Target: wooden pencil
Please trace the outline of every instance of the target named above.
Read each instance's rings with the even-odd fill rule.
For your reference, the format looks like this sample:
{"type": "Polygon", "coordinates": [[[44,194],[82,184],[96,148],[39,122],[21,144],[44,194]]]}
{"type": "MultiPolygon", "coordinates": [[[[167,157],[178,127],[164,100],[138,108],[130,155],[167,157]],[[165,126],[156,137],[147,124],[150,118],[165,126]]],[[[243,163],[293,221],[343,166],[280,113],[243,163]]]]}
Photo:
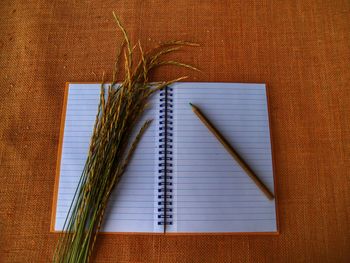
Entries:
{"type": "Polygon", "coordinates": [[[224,137],[211,123],[199,109],[199,108],[191,103],[189,103],[192,108],[193,111],[198,117],[202,122],[224,147],[228,152],[236,161],[240,166],[253,181],[261,191],[265,194],[268,199],[273,200],[274,196],[270,191],[264,184],[256,175],[253,171],[247,164],[238,154],[234,149],[228,142],[224,137]]]}

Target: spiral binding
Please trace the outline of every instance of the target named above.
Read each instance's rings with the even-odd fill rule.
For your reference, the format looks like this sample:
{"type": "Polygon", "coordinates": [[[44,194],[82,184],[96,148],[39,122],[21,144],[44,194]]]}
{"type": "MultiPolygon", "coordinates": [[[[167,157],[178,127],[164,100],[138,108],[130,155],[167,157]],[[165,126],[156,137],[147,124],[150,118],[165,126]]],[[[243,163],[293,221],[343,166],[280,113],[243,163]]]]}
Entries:
{"type": "Polygon", "coordinates": [[[172,166],[173,154],[172,150],[173,132],[173,95],[172,93],[173,89],[169,87],[166,87],[160,91],[159,128],[159,145],[158,184],[158,225],[172,225],[173,211],[172,204],[172,172],[173,174],[172,166]]]}

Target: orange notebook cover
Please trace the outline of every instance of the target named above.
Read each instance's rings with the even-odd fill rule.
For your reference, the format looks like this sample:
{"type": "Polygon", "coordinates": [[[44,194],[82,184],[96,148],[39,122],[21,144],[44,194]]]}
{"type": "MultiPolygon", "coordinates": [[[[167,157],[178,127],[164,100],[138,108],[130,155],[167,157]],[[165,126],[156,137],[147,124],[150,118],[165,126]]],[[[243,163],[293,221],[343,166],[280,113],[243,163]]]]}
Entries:
{"type": "MultiPolygon", "coordinates": [[[[146,119],[154,120],[142,138],[122,179],[111,196],[102,227],[102,232],[109,233],[225,234],[278,234],[278,221],[272,146],[270,132],[267,90],[265,84],[227,83],[184,82],[174,84],[159,92],[150,99],[149,107],[135,129],[136,132],[146,119]],[[200,107],[230,143],[238,152],[275,196],[275,200],[269,200],[230,156],[223,147],[192,112],[189,101],[200,107]]],[[[62,231],[86,158],[99,101],[101,83],[67,83],[65,89],[64,104],[62,115],[56,178],[51,227],[51,232],[62,231]]]]}

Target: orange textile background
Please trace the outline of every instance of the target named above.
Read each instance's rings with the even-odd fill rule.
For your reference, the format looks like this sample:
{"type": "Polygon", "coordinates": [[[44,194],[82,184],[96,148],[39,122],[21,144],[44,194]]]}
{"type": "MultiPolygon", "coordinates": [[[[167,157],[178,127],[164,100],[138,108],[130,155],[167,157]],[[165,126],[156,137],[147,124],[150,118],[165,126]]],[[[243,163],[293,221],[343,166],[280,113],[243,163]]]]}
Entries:
{"type": "Polygon", "coordinates": [[[133,41],[140,40],[145,49],[155,46],[160,41],[179,39],[198,42],[201,46],[197,48],[187,48],[171,57],[199,67],[203,73],[168,66],[154,74],[153,80],[166,80],[189,74],[189,81],[261,82],[268,84],[270,96],[272,137],[275,149],[278,207],[281,234],[277,236],[198,235],[176,236],[129,235],[103,235],[99,237],[94,262],[268,262],[350,262],[350,51],[350,4],[349,0],[261,1],[192,1],[188,0],[170,1],[38,1],[5,1],[1,2],[0,31],[0,197],[0,262],[51,262],[58,234],[49,233],[61,113],[65,81],[100,81],[104,70],[110,80],[117,46],[121,38],[112,17],[113,9],[119,15],[133,41]]]}

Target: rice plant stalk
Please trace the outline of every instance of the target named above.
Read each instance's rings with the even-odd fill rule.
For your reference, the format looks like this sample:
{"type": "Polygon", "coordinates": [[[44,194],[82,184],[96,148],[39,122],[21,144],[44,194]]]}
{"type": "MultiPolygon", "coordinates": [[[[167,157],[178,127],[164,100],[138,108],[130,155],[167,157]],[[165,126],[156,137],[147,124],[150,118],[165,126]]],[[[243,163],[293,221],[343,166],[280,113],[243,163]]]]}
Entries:
{"type": "Polygon", "coordinates": [[[55,252],[53,261],[59,263],[72,262],[76,263],[89,261],[102,223],[106,207],[113,190],[120,180],[142,136],[153,120],[147,120],[143,125],[132,142],[130,136],[134,130],[136,125],[146,108],[149,97],[159,90],[186,77],[181,77],[173,80],[150,84],[149,75],[154,69],[166,65],[175,65],[197,70],[192,66],[172,60],[162,60],[165,55],[178,50],[185,46],[197,46],[193,43],[182,41],[173,41],[161,44],[148,52],[144,52],[140,43],[133,47],[125,30],[117,16],[112,12],[116,22],[123,35],[124,41],[118,52],[114,70],[112,82],[105,91],[106,84],[102,83],[100,97],[100,101],[91,139],[87,159],[70,208],[59,240],[55,252]],[[124,62],[124,78],[121,83],[117,85],[117,76],[119,72],[119,63],[122,58],[124,62]],[[133,56],[136,47],[139,47],[140,59],[134,67],[135,62],[133,56]]]}

